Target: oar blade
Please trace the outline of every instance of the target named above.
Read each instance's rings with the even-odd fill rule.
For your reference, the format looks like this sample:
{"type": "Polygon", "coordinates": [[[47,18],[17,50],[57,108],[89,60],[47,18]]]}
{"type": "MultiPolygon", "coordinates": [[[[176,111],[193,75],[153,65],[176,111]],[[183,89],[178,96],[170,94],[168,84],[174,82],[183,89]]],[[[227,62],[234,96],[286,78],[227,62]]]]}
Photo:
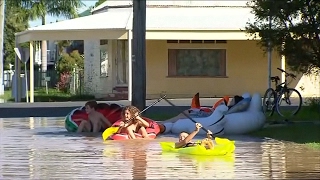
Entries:
{"type": "Polygon", "coordinates": [[[102,137],[105,142],[111,135],[112,135],[116,133],[119,129],[119,127],[111,127],[107,128],[102,134],[102,137]]]}

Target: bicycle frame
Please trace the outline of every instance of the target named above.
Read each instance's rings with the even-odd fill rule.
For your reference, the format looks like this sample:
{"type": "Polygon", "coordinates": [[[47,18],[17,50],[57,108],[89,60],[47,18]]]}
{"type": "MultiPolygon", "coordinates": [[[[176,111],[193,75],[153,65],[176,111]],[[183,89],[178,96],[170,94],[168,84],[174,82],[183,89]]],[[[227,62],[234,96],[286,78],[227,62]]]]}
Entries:
{"type": "Polygon", "coordinates": [[[278,81],[281,79],[277,76],[273,77],[271,77],[271,81],[274,82],[275,82],[275,89],[276,95],[275,100],[277,100],[282,92],[285,96],[284,99],[288,104],[290,103],[291,105],[291,102],[288,102],[289,98],[289,97],[288,93],[284,93],[288,91],[287,88],[288,90],[288,77],[291,76],[291,75],[285,72],[281,72],[284,73],[285,73],[285,80],[284,82],[279,84],[278,81]]]}
{"type": "Polygon", "coordinates": [[[264,97],[263,102],[264,111],[267,112],[267,111],[271,111],[268,116],[272,116],[275,110],[282,116],[284,117],[283,113],[281,113],[279,109],[281,105],[283,100],[284,100],[287,105],[291,105],[292,104],[290,99],[291,93],[292,92],[298,93],[299,103],[298,109],[295,110],[297,111],[293,111],[292,115],[294,115],[298,112],[301,107],[302,99],[301,94],[295,89],[288,86],[296,77],[294,74],[289,73],[284,70],[277,68],[277,69],[283,73],[285,73],[285,77],[284,82],[280,83],[279,84],[280,79],[279,76],[270,77],[270,80],[275,83],[275,88],[268,88],[265,93],[264,97]],[[292,78],[292,80],[288,80],[288,76],[292,78]],[[270,99],[273,98],[271,102],[270,99]]]}

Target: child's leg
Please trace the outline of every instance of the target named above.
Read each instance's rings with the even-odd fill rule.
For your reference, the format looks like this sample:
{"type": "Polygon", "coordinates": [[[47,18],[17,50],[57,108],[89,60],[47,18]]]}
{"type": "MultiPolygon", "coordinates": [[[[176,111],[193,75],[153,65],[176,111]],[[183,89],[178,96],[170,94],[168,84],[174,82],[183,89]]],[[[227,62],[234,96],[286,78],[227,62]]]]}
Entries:
{"type": "Polygon", "coordinates": [[[145,127],[141,126],[139,130],[139,132],[142,136],[144,138],[148,138],[148,134],[145,127]]]}
{"type": "Polygon", "coordinates": [[[91,128],[91,124],[87,121],[86,120],[82,120],[77,130],[77,133],[82,132],[90,132],[91,128]]]}
{"type": "Polygon", "coordinates": [[[99,122],[95,122],[91,124],[93,124],[93,132],[96,133],[100,131],[101,127],[101,126],[99,122]]]}

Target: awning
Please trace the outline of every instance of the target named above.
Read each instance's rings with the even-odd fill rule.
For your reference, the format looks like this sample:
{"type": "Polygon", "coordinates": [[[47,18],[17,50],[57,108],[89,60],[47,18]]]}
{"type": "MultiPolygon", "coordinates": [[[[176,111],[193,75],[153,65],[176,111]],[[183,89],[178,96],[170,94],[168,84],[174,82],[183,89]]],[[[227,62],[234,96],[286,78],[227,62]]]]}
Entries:
{"type": "Polygon", "coordinates": [[[73,40],[96,39],[126,39],[126,32],[127,24],[130,19],[132,9],[128,8],[126,9],[113,9],[107,12],[73,19],[63,21],[44,25],[36,27],[30,28],[27,30],[16,34],[17,41],[20,43],[31,41],[42,40],[73,40]]]}
{"type": "MultiPolygon", "coordinates": [[[[153,39],[161,40],[172,39],[207,40],[244,40],[248,39],[247,34],[243,31],[247,22],[253,20],[254,16],[251,12],[251,8],[237,7],[197,7],[185,8],[147,8],[146,27],[146,39],[153,39]]],[[[72,40],[95,39],[126,39],[128,30],[132,30],[132,23],[133,15],[132,8],[112,8],[105,12],[79,18],[67,20],[32,28],[17,34],[17,39],[19,43],[35,40],[72,40]]]]}

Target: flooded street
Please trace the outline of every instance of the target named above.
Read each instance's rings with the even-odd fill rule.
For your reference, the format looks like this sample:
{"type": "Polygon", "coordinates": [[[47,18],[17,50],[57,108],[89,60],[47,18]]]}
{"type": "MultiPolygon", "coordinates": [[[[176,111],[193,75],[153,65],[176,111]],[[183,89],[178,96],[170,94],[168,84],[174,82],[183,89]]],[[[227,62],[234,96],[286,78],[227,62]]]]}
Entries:
{"type": "Polygon", "coordinates": [[[320,178],[320,151],[312,150],[300,145],[285,143],[270,139],[259,139],[242,136],[230,138],[236,140],[236,150],[233,156],[219,157],[197,157],[168,153],[162,154],[159,141],[176,141],[177,137],[159,137],[155,140],[145,141],[138,140],[126,141],[102,141],[101,135],[76,134],[66,132],[63,118],[13,118],[11,119],[0,119],[0,179],[78,179],[82,178],[90,179],[205,179],[301,179],[320,178]]]}

